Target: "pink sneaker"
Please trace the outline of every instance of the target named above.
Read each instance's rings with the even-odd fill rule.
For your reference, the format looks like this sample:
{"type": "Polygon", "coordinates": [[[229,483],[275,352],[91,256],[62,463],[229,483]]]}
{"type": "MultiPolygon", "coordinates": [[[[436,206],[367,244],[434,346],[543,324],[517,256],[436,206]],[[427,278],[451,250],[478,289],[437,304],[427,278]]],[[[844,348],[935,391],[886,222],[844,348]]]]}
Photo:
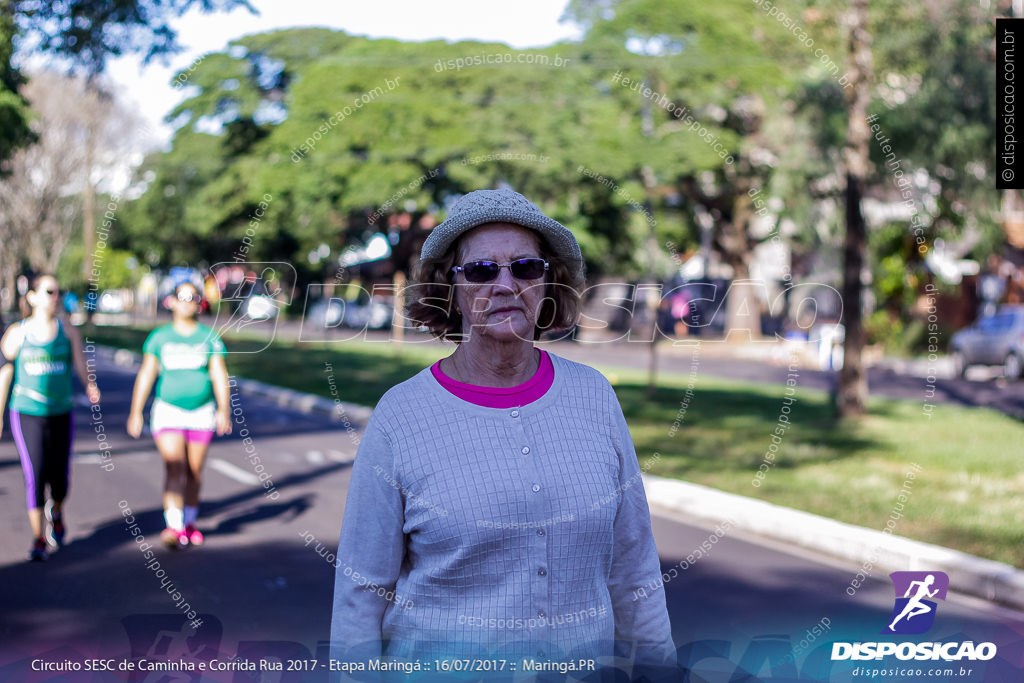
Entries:
{"type": "Polygon", "coordinates": [[[30,552],[30,560],[33,562],[42,562],[47,560],[49,556],[46,539],[38,538],[34,542],[33,547],[30,552]]]}
{"type": "Polygon", "coordinates": [[[193,525],[187,525],[183,534],[187,537],[189,544],[195,546],[201,546],[204,541],[204,535],[193,525]]]}
{"type": "Polygon", "coordinates": [[[186,530],[177,530],[167,526],[161,533],[161,540],[169,549],[182,549],[188,546],[189,540],[186,530]]]}

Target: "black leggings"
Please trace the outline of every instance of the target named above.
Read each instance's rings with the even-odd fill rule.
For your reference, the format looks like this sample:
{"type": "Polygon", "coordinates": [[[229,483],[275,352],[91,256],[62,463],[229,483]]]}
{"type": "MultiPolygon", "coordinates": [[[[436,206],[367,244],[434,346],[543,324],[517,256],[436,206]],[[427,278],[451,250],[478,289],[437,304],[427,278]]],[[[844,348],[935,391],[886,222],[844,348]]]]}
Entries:
{"type": "Polygon", "coordinates": [[[72,413],[48,416],[38,416],[25,414],[10,410],[12,432],[18,449],[24,473],[26,486],[26,503],[29,510],[41,508],[46,499],[45,488],[49,483],[51,498],[59,503],[65,499],[69,486],[69,466],[72,438],[72,413]]]}

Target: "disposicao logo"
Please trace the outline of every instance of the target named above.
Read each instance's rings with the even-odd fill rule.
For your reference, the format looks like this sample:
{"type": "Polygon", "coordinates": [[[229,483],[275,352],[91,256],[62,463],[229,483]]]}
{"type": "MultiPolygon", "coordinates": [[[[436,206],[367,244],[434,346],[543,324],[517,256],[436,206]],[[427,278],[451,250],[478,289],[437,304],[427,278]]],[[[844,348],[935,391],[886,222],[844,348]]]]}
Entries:
{"type": "MultiPolygon", "coordinates": [[[[895,590],[895,604],[887,627],[880,633],[885,634],[913,635],[926,633],[933,626],[937,610],[936,600],[946,600],[949,583],[949,577],[942,571],[898,571],[890,574],[895,590]]],[[[964,659],[972,661],[993,659],[998,651],[992,642],[975,643],[971,641],[954,642],[834,642],[831,655],[831,660],[878,660],[890,656],[903,660],[935,660],[954,661],[964,659]]]]}
{"type": "Polygon", "coordinates": [[[948,575],[939,571],[898,571],[890,574],[894,586],[896,599],[889,625],[880,633],[887,634],[923,634],[932,628],[936,614],[937,604],[933,599],[945,600],[949,583],[948,575]]]}

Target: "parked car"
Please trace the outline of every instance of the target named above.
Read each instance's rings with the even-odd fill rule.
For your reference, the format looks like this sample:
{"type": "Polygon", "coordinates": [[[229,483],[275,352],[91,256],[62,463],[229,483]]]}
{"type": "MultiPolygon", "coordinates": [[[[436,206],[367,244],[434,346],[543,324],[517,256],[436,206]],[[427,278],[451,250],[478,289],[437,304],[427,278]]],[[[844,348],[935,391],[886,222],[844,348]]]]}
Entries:
{"type": "Polygon", "coordinates": [[[269,320],[276,317],[279,311],[277,301],[270,296],[255,294],[246,298],[242,305],[242,311],[245,316],[252,320],[269,320]]]}
{"type": "Polygon", "coordinates": [[[338,326],[342,319],[348,303],[342,299],[326,297],[314,302],[305,314],[305,322],[315,329],[326,329],[338,326]]]}
{"type": "Polygon", "coordinates": [[[122,313],[127,310],[129,293],[123,290],[105,290],[99,296],[96,307],[97,311],[103,313],[122,313]]]}
{"type": "Polygon", "coordinates": [[[980,319],[973,325],[957,332],[951,337],[950,348],[956,373],[962,377],[966,374],[967,368],[974,365],[1002,366],[1004,377],[1008,380],[1017,380],[1021,377],[1024,360],[1024,305],[1005,305],[998,308],[995,314],[980,319]]]}
{"type": "Polygon", "coordinates": [[[229,286],[224,295],[223,301],[228,302],[232,309],[251,320],[261,321],[276,318],[284,306],[274,296],[266,283],[260,280],[245,282],[236,285],[229,286]]]}
{"type": "Polygon", "coordinates": [[[312,305],[306,315],[307,322],[316,329],[341,328],[387,330],[391,325],[393,314],[393,305],[383,298],[377,297],[369,301],[361,303],[357,299],[323,298],[312,305]]]}
{"type": "Polygon", "coordinates": [[[377,296],[372,298],[367,302],[360,304],[355,301],[346,302],[346,308],[343,322],[344,326],[356,329],[364,329],[379,330],[390,329],[393,317],[393,305],[384,297],[377,296]]]}

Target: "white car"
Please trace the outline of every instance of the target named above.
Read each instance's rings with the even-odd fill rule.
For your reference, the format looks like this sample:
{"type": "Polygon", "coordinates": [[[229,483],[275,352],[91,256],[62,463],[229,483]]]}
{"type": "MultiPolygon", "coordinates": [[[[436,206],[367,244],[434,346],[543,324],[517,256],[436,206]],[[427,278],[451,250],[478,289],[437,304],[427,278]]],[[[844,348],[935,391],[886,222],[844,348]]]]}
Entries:
{"type": "Polygon", "coordinates": [[[275,318],[278,313],[278,304],[273,298],[263,295],[254,295],[247,298],[243,303],[242,311],[245,316],[253,320],[267,320],[275,318]]]}
{"type": "Polygon", "coordinates": [[[106,290],[101,293],[97,302],[97,311],[103,313],[123,313],[126,309],[126,303],[124,295],[120,292],[115,290],[106,290]]]}
{"type": "Polygon", "coordinates": [[[1002,305],[994,315],[981,318],[974,325],[956,332],[951,338],[950,345],[956,374],[961,377],[965,376],[968,368],[972,365],[1002,366],[1002,375],[1008,380],[1012,381],[1020,379],[1024,373],[1024,305],[1002,305]]]}

